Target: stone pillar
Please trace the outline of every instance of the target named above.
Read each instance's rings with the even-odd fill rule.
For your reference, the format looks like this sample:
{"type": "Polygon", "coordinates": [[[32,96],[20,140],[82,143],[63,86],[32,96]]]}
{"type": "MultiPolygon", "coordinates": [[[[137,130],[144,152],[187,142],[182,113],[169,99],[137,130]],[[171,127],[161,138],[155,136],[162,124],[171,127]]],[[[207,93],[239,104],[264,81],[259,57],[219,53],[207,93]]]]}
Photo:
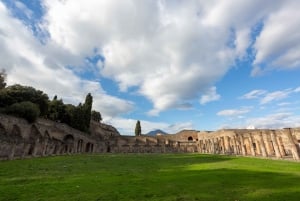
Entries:
{"type": "Polygon", "coordinates": [[[225,146],[224,137],[221,137],[222,149],[222,153],[225,154],[225,146]]]}
{"type": "Polygon", "coordinates": [[[246,151],[244,145],[244,140],[242,135],[240,135],[240,141],[241,143],[242,155],[246,156],[244,155],[246,155],[246,151]]]}
{"type": "Polygon", "coordinates": [[[230,149],[229,148],[229,138],[228,140],[229,137],[228,136],[224,136],[224,153],[228,153],[230,149]]]}
{"type": "Polygon", "coordinates": [[[267,154],[264,141],[263,139],[262,132],[260,132],[260,136],[259,134],[260,140],[261,152],[263,157],[267,157],[267,154]]]}
{"type": "Polygon", "coordinates": [[[282,157],[286,155],[285,151],[283,147],[282,141],[280,141],[277,137],[277,141],[279,148],[280,153],[282,157]]]}
{"type": "Polygon", "coordinates": [[[34,147],[33,146],[32,156],[35,157],[37,153],[38,150],[37,150],[39,142],[39,139],[36,139],[33,145],[34,147]]]}
{"type": "Polygon", "coordinates": [[[262,134],[262,138],[266,149],[265,149],[267,153],[267,156],[272,156],[273,154],[273,153],[270,149],[270,144],[267,134],[269,133],[264,133],[266,134],[262,134]]]}
{"type": "Polygon", "coordinates": [[[28,152],[29,147],[28,143],[27,145],[25,140],[23,148],[23,153],[21,157],[23,160],[25,158],[28,152]]]}
{"type": "Polygon", "coordinates": [[[9,161],[10,160],[13,160],[15,152],[16,144],[17,143],[12,143],[11,148],[11,150],[8,156],[9,161]]]}
{"type": "Polygon", "coordinates": [[[42,149],[42,156],[45,156],[46,154],[48,142],[48,140],[46,140],[43,142],[42,149]]]}
{"type": "Polygon", "coordinates": [[[285,131],[287,135],[288,139],[289,140],[292,153],[293,157],[295,160],[299,160],[299,154],[297,149],[296,144],[294,141],[291,131],[291,129],[290,128],[286,128],[285,131]]]}
{"type": "Polygon", "coordinates": [[[271,132],[271,137],[273,144],[275,152],[275,156],[278,158],[281,158],[282,157],[280,153],[279,148],[276,137],[273,130],[271,132]]]}
{"type": "Polygon", "coordinates": [[[250,148],[252,156],[256,156],[256,155],[253,144],[254,142],[252,136],[251,132],[250,134],[249,132],[249,136],[250,148]]]}
{"type": "Polygon", "coordinates": [[[233,136],[233,142],[234,150],[234,154],[238,155],[236,154],[238,154],[237,145],[236,138],[237,137],[233,136]]]}
{"type": "Polygon", "coordinates": [[[212,153],[215,154],[216,154],[215,140],[216,139],[212,138],[212,149],[213,149],[212,153]]]}

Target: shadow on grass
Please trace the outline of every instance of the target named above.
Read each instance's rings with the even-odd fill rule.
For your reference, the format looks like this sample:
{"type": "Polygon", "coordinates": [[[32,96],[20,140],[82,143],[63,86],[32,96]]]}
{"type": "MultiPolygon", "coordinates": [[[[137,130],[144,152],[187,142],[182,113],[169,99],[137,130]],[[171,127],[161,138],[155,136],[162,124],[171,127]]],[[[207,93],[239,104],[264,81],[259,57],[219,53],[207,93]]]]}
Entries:
{"type": "MultiPolygon", "coordinates": [[[[299,201],[300,189],[300,177],[295,175],[278,173],[262,172],[242,170],[220,169],[213,170],[189,171],[190,170],[182,171],[165,172],[158,177],[146,178],[132,186],[139,193],[135,195],[127,194],[129,196],[125,200],[168,200],[173,201],[177,200],[194,201],[198,200],[209,201],[227,200],[230,201],[261,201],[259,200],[268,201],[299,201]]],[[[122,191],[121,189],[117,189],[117,191],[122,191]]],[[[126,195],[126,192],[122,193],[126,195]]]]}
{"type": "MultiPolygon", "coordinates": [[[[250,201],[258,200],[269,201],[298,201],[300,193],[300,174],[288,174],[276,172],[264,172],[268,169],[256,171],[249,169],[238,169],[237,164],[232,165],[232,160],[239,159],[234,157],[203,155],[194,154],[184,155],[179,154],[161,155],[148,154],[146,155],[103,155],[63,157],[22,161],[9,162],[0,164],[0,172],[6,170],[0,176],[0,201],[4,200],[57,201],[62,200],[123,201],[127,200],[160,201],[250,201]],[[191,166],[197,166],[191,170],[191,166]]],[[[257,160],[250,160],[250,164],[257,160]]]]}

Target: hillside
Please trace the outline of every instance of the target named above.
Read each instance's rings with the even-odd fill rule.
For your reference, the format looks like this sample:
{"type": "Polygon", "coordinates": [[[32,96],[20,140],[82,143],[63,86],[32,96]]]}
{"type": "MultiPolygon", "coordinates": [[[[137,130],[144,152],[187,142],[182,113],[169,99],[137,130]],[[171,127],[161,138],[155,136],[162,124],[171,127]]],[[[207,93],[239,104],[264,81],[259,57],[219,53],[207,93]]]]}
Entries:
{"type": "Polygon", "coordinates": [[[169,134],[159,129],[157,129],[152,131],[151,131],[146,134],[146,135],[151,136],[156,136],[158,134],[164,134],[162,135],[169,134]]]}

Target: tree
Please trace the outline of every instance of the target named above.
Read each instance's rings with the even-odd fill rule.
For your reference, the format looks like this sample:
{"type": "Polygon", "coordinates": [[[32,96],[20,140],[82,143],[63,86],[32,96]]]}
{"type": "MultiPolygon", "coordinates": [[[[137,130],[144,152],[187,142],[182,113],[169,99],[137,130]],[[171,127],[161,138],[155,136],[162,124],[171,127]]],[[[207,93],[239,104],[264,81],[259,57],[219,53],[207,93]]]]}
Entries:
{"type": "Polygon", "coordinates": [[[6,81],[5,83],[6,79],[6,74],[5,70],[2,70],[0,73],[0,90],[5,88],[6,84],[6,81]]]}
{"type": "Polygon", "coordinates": [[[92,95],[89,92],[86,97],[85,102],[82,107],[83,116],[83,120],[84,126],[86,131],[88,131],[90,124],[91,119],[91,115],[93,99],[92,95]]]}
{"type": "Polygon", "coordinates": [[[135,131],[135,136],[141,136],[141,127],[139,119],[136,124],[135,131]]]}
{"type": "Polygon", "coordinates": [[[100,122],[102,119],[101,113],[97,111],[93,110],[91,113],[91,118],[93,121],[100,122]]]}
{"type": "Polygon", "coordinates": [[[58,100],[57,101],[57,96],[55,95],[52,101],[49,102],[49,107],[47,117],[52,120],[57,121],[63,122],[66,123],[65,121],[67,113],[66,110],[66,105],[64,104],[62,99],[58,100]]]}
{"type": "Polygon", "coordinates": [[[1,90],[0,91],[0,107],[7,107],[15,103],[19,103],[21,102],[28,101],[37,104],[39,107],[41,117],[42,116],[46,116],[48,112],[48,104],[49,100],[48,95],[43,92],[44,91],[36,90],[35,88],[27,86],[23,86],[18,84],[10,86],[9,86],[1,90]]]}
{"type": "Polygon", "coordinates": [[[31,102],[27,101],[23,102],[15,103],[6,108],[6,113],[12,115],[26,119],[29,123],[33,123],[37,119],[40,114],[40,112],[39,107],[35,104],[31,102]]]}

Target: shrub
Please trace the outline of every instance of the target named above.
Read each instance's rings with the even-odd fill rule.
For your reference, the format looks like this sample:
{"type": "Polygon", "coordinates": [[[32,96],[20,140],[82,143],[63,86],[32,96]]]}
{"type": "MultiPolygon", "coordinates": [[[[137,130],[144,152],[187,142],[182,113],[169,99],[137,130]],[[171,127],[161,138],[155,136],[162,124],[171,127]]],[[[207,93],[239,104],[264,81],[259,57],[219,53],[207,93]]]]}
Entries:
{"type": "Polygon", "coordinates": [[[26,119],[29,123],[33,123],[38,117],[40,115],[40,111],[38,105],[28,101],[24,101],[26,102],[15,103],[6,108],[6,113],[15,116],[20,117],[26,119]]]}

